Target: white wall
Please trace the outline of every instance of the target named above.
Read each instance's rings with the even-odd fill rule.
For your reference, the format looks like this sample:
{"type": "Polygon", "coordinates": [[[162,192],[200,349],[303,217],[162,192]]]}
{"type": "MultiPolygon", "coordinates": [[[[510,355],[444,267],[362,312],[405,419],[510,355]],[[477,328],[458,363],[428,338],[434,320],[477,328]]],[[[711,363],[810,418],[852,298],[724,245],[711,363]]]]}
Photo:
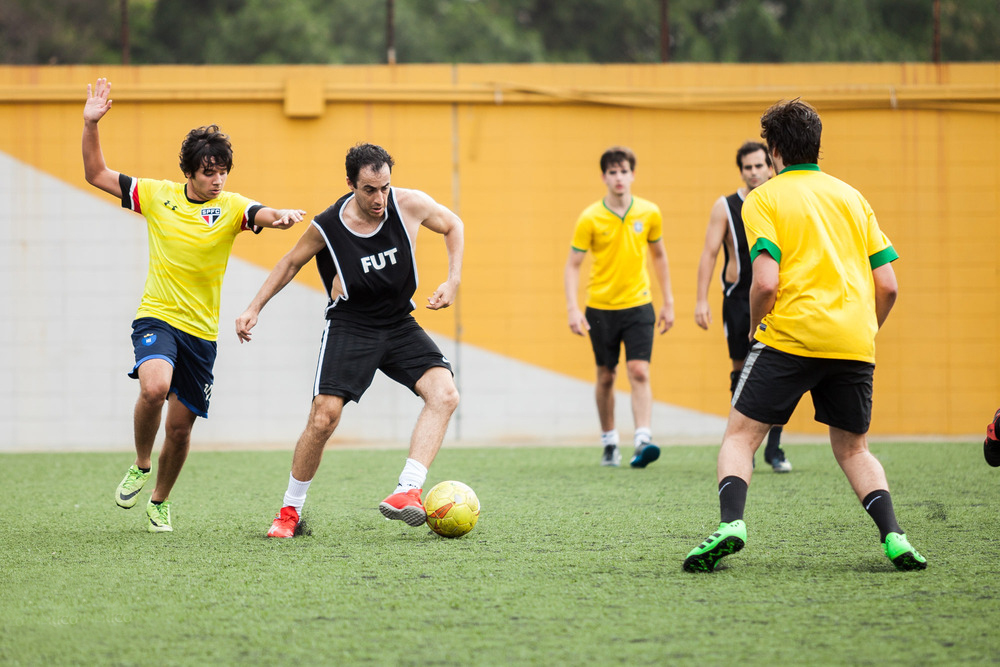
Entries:
{"type": "MultiPolygon", "coordinates": [[[[132,410],[139,384],[126,376],[133,363],[130,325],[140,298],[147,264],[146,231],[143,219],[98,194],[71,187],[0,153],[0,289],[0,451],[37,450],[129,450],[132,446],[132,410]]],[[[266,277],[266,271],[233,257],[223,287],[218,360],[209,418],[195,424],[194,447],[291,447],[303,428],[308,411],[326,300],[321,293],[293,282],[265,308],[251,344],[239,345],[232,323],[266,277]]],[[[598,431],[592,385],[471,347],[435,336],[445,355],[455,363],[463,401],[449,431],[448,441],[469,444],[487,441],[594,444],[598,431]]],[[[404,449],[421,403],[412,393],[380,375],[359,404],[349,405],[332,443],[382,443],[404,449]]],[[[660,442],[720,441],[725,420],[659,403],[654,408],[654,439],[660,442]]],[[[632,423],[627,395],[618,395],[617,420],[624,440],[631,438],[632,423]]]]}

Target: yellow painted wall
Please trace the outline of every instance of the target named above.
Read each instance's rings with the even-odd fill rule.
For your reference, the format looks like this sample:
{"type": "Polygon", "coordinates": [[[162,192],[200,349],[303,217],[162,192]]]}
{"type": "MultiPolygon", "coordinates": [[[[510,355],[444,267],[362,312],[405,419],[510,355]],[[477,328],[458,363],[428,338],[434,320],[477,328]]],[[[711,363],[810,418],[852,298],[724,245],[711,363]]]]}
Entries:
{"type": "MultiPolygon", "coordinates": [[[[611,144],[629,144],[639,156],[634,192],[661,204],[676,302],[677,324],[654,348],[653,380],[656,399],[718,415],[728,412],[728,362],[721,326],[719,289],[711,290],[716,324],[706,334],[693,321],[696,270],[709,210],[715,199],[740,185],[733,154],[741,142],[759,137],[759,114],[777,99],[801,96],[819,109],[825,122],[821,168],[861,189],[899,252],[900,300],[878,340],[874,434],[979,433],[1000,401],[1000,224],[1000,166],[1000,65],[896,65],[469,65],[330,67],[0,67],[0,150],[85,190],[80,155],[81,112],[87,83],[102,75],[113,81],[114,108],[100,126],[108,165],[131,175],[182,180],[176,161],[181,138],[193,126],[218,122],[234,141],[236,164],[227,187],[273,206],[299,206],[315,216],[344,192],[343,155],[358,140],[383,144],[395,157],[394,184],[421,189],[460,212],[467,225],[466,267],[459,306],[449,318],[417,316],[428,328],[498,353],[589,381],[594,376],[589,344],[567,332],[561,275],[575,218],[583,207],[604,195],[597,158],[611,144]]],[[[446,274],[446,256],[439,239],[426,232],[420,236],[418,306],[446,274]]],[[[237,255],[268,268],[295,242],[296,232],[237,243],[237,255]]],[[[807,398],[789,428],[819,433],[807,398]]],[[[319,287],[311,267],[301,279],[319,287]]]]}

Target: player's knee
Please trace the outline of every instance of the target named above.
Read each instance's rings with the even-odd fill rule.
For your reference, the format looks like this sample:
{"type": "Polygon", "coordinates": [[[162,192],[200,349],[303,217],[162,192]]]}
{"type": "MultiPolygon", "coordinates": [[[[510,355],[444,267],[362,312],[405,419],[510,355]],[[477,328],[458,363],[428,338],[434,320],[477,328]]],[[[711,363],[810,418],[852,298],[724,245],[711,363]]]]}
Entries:
{"type": "Polygon", "coordinates": [[[190,441],[193,426],[185,421],[172,421],[168,420],[164,427],[166,439],[177,445],[187,445],[190,441]]]}
{"type": "Polygon", "coordinates": [[[634,361],[628,363],[628,368],[629,378],[632,383],[648,383],[650,378],[649,369],[649,363],[644,361],[634,361]]]}
{"type": "Polygon", "coordinates": [[[153,380],[141,384],[140,391],[139,400],[148,405],[153,406],[160,406],[166,401],[169,395],[170,385],[169,381],[161,381],[153,380]]]}
{"type": "Polygon", "coordinates": [[[456,410],[460,401],[460,395],[453,382],[446,385],[438,388],[429,398],[429,402],[436,408],[440,410],[446,411],[450,414],[456,410]]]}

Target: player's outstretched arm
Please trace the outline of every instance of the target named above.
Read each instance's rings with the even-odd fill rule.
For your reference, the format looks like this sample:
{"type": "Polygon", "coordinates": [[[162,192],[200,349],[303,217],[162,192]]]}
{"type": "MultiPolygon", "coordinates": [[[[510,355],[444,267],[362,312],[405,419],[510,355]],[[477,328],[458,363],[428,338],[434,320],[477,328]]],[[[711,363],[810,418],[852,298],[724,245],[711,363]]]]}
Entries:
{"type": "Polygon", "coordinates": [[[698,326],[707,330],[712,321],[711,313],[708,299],[708,294],[711,276],[714,271],[718,255],[724,240],[728,219],[726,213],[727,206],[725,199],[720,197],[713,206],[706,232],[705,241],[698,267],[695,314],[695,319],[698,326]]]}
{"type": "Polygon", "coordinates": [[[119,182],[119,173],[108,168],[105,162],[100,142],[98,123],[111,108],[113,101],[109,98],[111,85],[105,78],[99,78],[94,86],[88,85],[87,89],[88,95],[83,114],[84,122],[82,141],[82,152],[86,179],[88,183],[108,193],[120,198],[122,194],[119,182]]]}
{"type": "Polygon", "coordinates": [[[295,224],[304,220],[306,213],[304,210],[294,209],[276,209],[268,207],[264,207],[258,210],[254,218],[254,224],[259,227],[282,229],[286,229],[290,228],[295,224]]]}
{"type": "Polygon", "coordinates": [[[248,307],[236,320],[236,333],[241,342],[250,342],[252,335],[251,331],[257,323],[260,312],[269,300],[288,284],[305,264],[325,247],[325,242],[322,236],[314,226],[309,226],[296,244],[275,266],[248,307]]]}

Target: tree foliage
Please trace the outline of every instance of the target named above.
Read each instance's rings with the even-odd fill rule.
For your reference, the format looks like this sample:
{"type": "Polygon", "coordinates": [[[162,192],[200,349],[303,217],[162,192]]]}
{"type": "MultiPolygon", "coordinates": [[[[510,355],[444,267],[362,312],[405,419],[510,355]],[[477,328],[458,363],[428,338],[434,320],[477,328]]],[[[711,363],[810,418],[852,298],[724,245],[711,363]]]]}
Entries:
{"type": "MultiPolygon", "coordinates": [[[[676,62],[927,62],[933,57],[933,0],[578,0],[393,0],[396,62],[566,62],[629,63],[658,62],[661,58],[661,7],[669,7],[669,60],[676,62]]],[[[287,64],[378,63],[387,61],[387,0],[126,0],[131,60],[132,64],[287,64]]],[[[0,5],[0,62],[18,64],[122,62],[123,0],[4,0],[0,5]]],[[[943,61],[1000,61],[1000,0],[940,0],[940,42],[943,61]]]]}

